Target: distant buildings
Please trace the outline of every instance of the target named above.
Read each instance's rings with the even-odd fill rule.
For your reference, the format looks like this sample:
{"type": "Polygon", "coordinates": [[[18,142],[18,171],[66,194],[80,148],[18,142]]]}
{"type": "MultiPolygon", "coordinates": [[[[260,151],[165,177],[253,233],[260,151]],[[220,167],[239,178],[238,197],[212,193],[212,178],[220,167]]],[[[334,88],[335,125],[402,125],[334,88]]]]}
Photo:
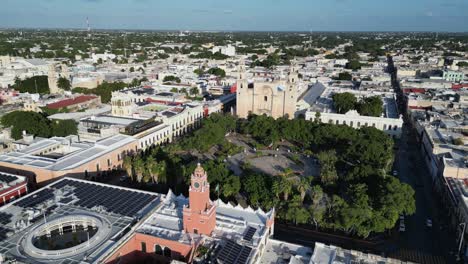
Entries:
{"type": "Polygon", "coordinates": [[[52,109],[58,110],[59,109],[66,109],[74,111],[91,108],[97,107],[101,105],[101,101],[100,97],[92,95],[80,95],[78,96],[52,103],[46,105],[47,108],[52,109]]]}
{"type": "Polygon", "coordinates": [[[231,45],[226,45],[228,46],[216,46],[212,48],[212,53],[216,53],[218,52],[227,56],[228,56],[232,57],[236,55],[236,49],[235,47],[231,45]]]}
{"type": "Polygon", "coordinates": [[[464,80],[464,73],[462,72],[453,71],[447,70],[448,71],[444,71],[443,75],[443,79],[447,81],[454,82],[460,82],[464,80]]]}

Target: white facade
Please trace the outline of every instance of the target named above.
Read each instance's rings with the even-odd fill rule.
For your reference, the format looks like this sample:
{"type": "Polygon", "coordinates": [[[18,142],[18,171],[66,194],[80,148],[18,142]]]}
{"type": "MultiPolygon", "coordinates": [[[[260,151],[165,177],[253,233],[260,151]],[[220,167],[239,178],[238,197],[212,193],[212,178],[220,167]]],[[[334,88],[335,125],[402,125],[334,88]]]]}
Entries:
{"type": "MultiPolygon", "coordinates": [[[[346,125],[350,126],[357,129],[367,126],[376,128],[383,131],[387,134],[393,137],[398,138],[401,136],[403,121],[401,117],[398,119],[380,117],[362,116],[354,110],[352,110],[345,114],[330,113],[320,112],[320,122],[324,123],[346,125]]],[[[314,121],[316,117],[316,112],[308,110],[305,115],[305,119],[310,121],[314,121]]]]}
{"type": "Polygon", "coordinates": [[[234,46],[228,45],[226,46],[217,46],[213,47],[212,52],[213,53],[220,52],[220,53],[231,57],[236,55],[236,48],[234,46]]]}

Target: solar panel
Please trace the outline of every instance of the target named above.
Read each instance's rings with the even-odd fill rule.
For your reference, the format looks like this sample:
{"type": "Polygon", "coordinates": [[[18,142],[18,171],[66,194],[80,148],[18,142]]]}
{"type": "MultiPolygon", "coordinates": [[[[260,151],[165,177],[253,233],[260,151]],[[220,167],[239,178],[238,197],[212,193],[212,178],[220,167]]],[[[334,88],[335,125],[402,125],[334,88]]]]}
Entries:
{"type": "Polygon", "coordinates": [[[1,212],[0,213],[0,224],[5,225],[9,223],[12,217],[12,214],[1,212]]]}
{"type": "Polygon", "coordinates": [[[251,241],[257,229],[249,226],[243,237],[243,239],[247,241],[251,241]]]}
{"type": "Polygon", "coordinates": [[[18,178],[13,176],[0,173],[0,181],[3,182],[7,183],[7,184],[16,180],[18,178]]]}
{"type": "Polygon", "coordinates": [[[247,246],[243,246],[236,243],[230,240],[228,240],[217,256],[217,260],[221,263],[226,264],[246,264],[250,255],[252,248],[247,246]]]}
{"type": "Polygon", "coordinates": [[[84,208],[92,208],[96,206],[100,206],[105,207],[107,211],[116,214],[132,217],[139,211],[144,208],[147,204],[156,198],[156,196],[135,191],[125,190],[109,186],[103,186],[92,183],[79,182],[67,179],[51,186],[52,188],[59,189],[68,185],[75,187],[74,192],[75,195],[79,200],[74,204],[84,208]]]}

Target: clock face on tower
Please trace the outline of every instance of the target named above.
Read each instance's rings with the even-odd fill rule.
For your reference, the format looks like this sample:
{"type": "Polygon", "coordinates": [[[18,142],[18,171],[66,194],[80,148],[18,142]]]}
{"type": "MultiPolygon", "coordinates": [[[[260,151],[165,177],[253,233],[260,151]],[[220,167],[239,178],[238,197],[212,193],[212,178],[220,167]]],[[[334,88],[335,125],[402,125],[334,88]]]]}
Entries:
{"type": "Polygon", "coordinates": [[[195,182],[194,185],[194,187],[198,189],[200,186],[201,185],[197,182],[195,182]]]}

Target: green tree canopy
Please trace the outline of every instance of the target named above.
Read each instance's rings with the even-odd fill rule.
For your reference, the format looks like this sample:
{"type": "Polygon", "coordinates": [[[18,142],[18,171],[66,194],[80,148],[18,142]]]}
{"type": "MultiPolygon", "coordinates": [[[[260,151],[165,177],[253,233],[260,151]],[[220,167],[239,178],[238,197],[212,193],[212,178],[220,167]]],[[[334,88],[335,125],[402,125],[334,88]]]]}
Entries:
{"type": "Polygon", "coordinates": [[[383,104],[382,100],[380,96],[374,96],[370,97],[367,97],[362,99],[356,106],[357,110],[361,115],[368,116],[372,116],[379,117],[382,115],[383,111],[383,104]]]}
{"type": "Polygon", "coordinates": [[[48,138],[52,136],[65,136],[77,133],[77,126],[75,121],[71,120],[67,120],[51,121],[44,115],[40,113],[25,111],[14,111],[2,116],[1,121],[2,125],[6,127],[12,127],[11,135],[15,140],[22,138],[22,132],[25,131],[30,134],[40,137],[48,138]]]}
{"type": "Polygon", "coordinates": [[[346,92],[344,93],[337,93],[332,96],[335,110],[340,114],[344,114],[351,110],[355,108],[357,101],[356,97],[352,93],[346,92]]]}
{"type": "Polygon", "coordinates": [[[68,79],[64,77],[60,77],[57,82],[57,84],[58,88],[62,89],[66,91],[69,91],[71,88],[71,83],[69,79],[68,81],[68,79]]]}
{"type": "Polygon", "coordinates": [[[25,79],[26,80],[21,80],[17,78],[15,79],[15,83],[12,87],[22,93],[35,93],[46,94],[50,93],[48,81],[48,76],[33,76],[33,77],[25,79]]]}
{"type": "Polygon", "coordinates": [[[180,78],[172,75],[167,75],[169,76],[165,76],[163,80],[163,83],[172,82],[180,83],[181,82],[180,78]]]}

